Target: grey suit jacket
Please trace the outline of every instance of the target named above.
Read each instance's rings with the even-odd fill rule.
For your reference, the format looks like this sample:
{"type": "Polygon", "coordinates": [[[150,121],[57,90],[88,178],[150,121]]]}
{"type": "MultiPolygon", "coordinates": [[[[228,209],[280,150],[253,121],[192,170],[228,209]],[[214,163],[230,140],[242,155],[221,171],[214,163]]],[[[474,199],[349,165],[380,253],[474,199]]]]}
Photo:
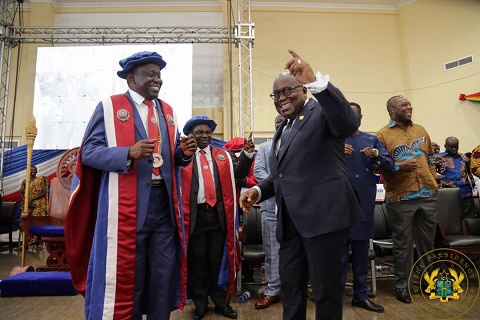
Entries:
{"type": "MultiPolygon", "coordinates": [[[[259,181],[261,181],[269,176],[270,172],[270,162],[269,164],[270,153],[272,146],[272,140],[268,140],[267,142],[260,144],[257,154],[254,166],[254,172],[255,178],[259,181]]],[[[275,212],[275,197],[270,198],[266,199],[260,203],[260,208],[262,212],[264,211],[275,212]]]]}
{"type": "Polygon", "coordinates": [[[276,133],[274,137],[270,154],[270,176],[259,183],[262,194],[261,201],[275,195],[278,209],[277,239],[281,240],[283,236],[282,203],[284,203],[297,230],[304,237],[309,238],[349,227],[353,221],[363,221],[363,214],[357,198],[348,178],[345,163],[344,148],[345,138],[355,132],[359,125],[359,119],[340,90],[329,83],[327,88],[318,94],[314,95],[317,101],[310,99],[296,118],[282,152],[275,154],[275,147],[286,121],[276,133]]]}

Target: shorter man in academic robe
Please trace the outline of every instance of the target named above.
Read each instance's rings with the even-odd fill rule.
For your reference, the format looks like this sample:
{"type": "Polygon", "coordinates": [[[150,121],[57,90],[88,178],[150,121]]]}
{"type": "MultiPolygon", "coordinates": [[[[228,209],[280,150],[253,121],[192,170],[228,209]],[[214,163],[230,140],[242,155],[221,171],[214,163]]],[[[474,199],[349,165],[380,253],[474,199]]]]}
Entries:
{"type": "MultiPolygon", "coordinates": [[[[236,214],[235,175],[231,156],[224,150],[210,145],[212,135],[217,124],[206,116],[196,116],[187,121],[183,132],[194,136],[198,147],[191,164],[182,169],[183,206],[187,222],[187,231],[190,235],[187,256],[189,289],[195,308],[193,320],[203,319],[207,313],[209,295],[215,305],[215,310],[230,319],[237,319],[237,314],[231,307],[229,303],[235,282],[235,275],[239,261],[237,253],[235,228],[236,224],[236,214]],[[227,271],[223,272],[222,266],[226,267],[227,271]]],[[[236,168],[235,172],[246,172],[250,168],[253,154],[249,157],[245,157],[247,161],[240,162],[236,168]]]]}

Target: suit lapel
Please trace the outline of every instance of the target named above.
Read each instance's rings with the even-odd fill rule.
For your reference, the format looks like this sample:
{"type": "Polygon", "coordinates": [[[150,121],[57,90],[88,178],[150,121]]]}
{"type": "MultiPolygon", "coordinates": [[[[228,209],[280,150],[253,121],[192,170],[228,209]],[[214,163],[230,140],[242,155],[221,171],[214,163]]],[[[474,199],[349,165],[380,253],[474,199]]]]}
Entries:
{"type": "Polygon", "coordinates": [[[275,133],[273,139],[271,149],[271,154],[275,155],[276,154],[275,152],[276,146],[278,142],[278,141],[281,137],[281,135],[287,123],[287,120],[285,119],[281,126],[279,128],[275,133]]]}
{"type": "Polygon", "coordinates": [[[197,161],[196,154],[194,154],[192,163],[193,179],[193,180],[197,187],[197,192],[198,190],[199,181],[198,172],[197,161]]]}

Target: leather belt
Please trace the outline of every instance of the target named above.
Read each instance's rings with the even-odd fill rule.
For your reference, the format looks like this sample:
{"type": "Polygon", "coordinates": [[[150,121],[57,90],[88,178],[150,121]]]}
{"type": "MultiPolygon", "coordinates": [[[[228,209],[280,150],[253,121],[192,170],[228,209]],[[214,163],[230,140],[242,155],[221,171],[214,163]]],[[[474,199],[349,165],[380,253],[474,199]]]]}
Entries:
{"type": "Polygon", "coordinates": [[[200,203],[202,204],[197,204],[197,208],[201,210],[212,210],[215,208],[211,206],[206,203],[200,203]]]}
{"type": "Polygon", "coordinates": [[[158,179],[156,180],[151,180],[151,187],[161,187],[165,185],[165,183],[164,179],[158,179]]]}

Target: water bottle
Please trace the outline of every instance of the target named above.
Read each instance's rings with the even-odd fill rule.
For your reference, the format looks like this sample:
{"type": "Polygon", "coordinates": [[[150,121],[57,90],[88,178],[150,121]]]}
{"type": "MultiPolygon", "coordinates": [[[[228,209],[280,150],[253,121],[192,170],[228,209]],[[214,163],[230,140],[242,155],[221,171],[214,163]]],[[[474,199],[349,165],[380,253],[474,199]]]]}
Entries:
{"type": "Polygon", "coordinates": [[[375,270],[378,272],[388,271],[390,268],[389,266],[381,265],[379,266],[375,266],[375,270]]]}
{"type": "Polygon", "coordinates": [[[243,303],[247,301],[251,296],[251,295],[249,291],[245,291],[245,292],[239,295],[238,297],[238,301],[239,303],[243,303]]]}

